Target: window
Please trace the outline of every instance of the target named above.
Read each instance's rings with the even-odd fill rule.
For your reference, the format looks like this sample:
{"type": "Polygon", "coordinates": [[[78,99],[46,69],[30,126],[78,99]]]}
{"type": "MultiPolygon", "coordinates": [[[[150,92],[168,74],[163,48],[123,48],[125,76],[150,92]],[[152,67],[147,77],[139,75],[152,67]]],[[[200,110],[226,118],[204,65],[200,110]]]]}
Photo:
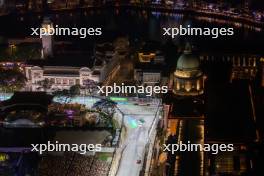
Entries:
{"type": "Polygon", "coordinates": [[[36,78],[41,78],[41,74],[38,72],[34,72],[33,76],[36,80],[36,78]]]}
{"type": "Polygon", "coordinates": [[[80,83],[80,79],[76,79],[76,84],[79,85],[80,83]]]}
{"type": "Polygon", "coordinates": [[[70,79],[69,81],[69,85],[74,85],[75,84],[73,79],[70,79]]]}
{"type": "Polygon", "coordinates": [[[53,78],[51,78],[50,81],[53,85],[55,83],[55,79],[53,78]]]}
{"type": "Polygon", "coordinates": [[[63,79],[63,85],[67,85],[68,83],[68,79],[63,79]]]}
{"type": "Polygon", "coordinates": [[[57,84],[61,84],[61,79],[59,78],[57,78],[56,81],[57,84]]]}

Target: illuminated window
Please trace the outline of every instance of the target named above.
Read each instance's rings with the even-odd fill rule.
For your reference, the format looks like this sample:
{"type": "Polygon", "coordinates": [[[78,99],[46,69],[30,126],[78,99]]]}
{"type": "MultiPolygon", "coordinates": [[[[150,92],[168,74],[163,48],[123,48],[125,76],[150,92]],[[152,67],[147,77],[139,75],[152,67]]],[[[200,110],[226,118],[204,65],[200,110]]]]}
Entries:
{"type": "Polygon", "coordinates": [[[187,81],[185,87],[186,91],[188,91],[188,93],[191,89],[191,82],[189,81],[187,81]]]}
{"type": "Polygon", "coordinates": [[[176,90],[179,90],[180,88],[180,84],[176,79],[176,90]]]}
{"type": "Polygon", "coordinates": [[[35,72],[34,74],[34,78],[41,78],[41,74],[39,72],[35,72]]]}
{"type": "Polygon", "coordinates": [[[61,84],[61,79],[59,78],[57,78],[56,81],[57,84],[61,84]]]}
{"type": "Polygon", "coordinates": [[[69,80],[69,85],[74,85],[74,80],[72,79],[69,80]]]}
{"type": "Polygon", "coordinates": [[[50,81],[53,85],[55,83],[55,79],[53,78],[51,78],[50,81]]]}
{"type": "Polygon", "coordinates": [[[68,83],[68,79],[63,79],[63,85],[67,85],[68,83]]]}
{"type": "Polygon", "coordinates": [[[200,90],[201,86],[200,88],[201,84],[200,86],[200,80],[198,80],[197,83],[197,90],[200,90]]]}

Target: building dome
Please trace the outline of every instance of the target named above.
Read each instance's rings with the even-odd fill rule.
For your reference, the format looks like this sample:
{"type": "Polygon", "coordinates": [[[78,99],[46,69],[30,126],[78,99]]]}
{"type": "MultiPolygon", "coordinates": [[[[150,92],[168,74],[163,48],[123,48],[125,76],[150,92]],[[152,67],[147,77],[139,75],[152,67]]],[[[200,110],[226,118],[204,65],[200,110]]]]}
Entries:
{"type": "Polygon", "coordinates": [[[191,70],[196,69],[194,70],[198,69],[200,64],[199,65],[199,60],[195,55],[194,56],[191,52],[189,53],[184,52],[179,58],[177,62],[177,69],[182,70],[191,70]]]}
{"type": "Polygon", "coordinates": [[[195,96],[203,94],[204,83],[204,79],[203,74],[200,68],[199,58],[192,54],[191,46],[187,44],[187,45],[184,52],[179,58],[177,62],[177,66],[175,71],[173,80],[174,84],[173,89],[174,94],[182,96],[195,96]]]}
{"type": "Polygon", "coordinates": [[[192,49],[190,44],[187,44],[185,48],[184,52],[179,58],[177,62],[177,69],[182,70],[191,70],[195,69],[194,70],[198,69],[200,64],[199,63],[199,58],[197,57],[193,54],[192,53],[192,49]]]}

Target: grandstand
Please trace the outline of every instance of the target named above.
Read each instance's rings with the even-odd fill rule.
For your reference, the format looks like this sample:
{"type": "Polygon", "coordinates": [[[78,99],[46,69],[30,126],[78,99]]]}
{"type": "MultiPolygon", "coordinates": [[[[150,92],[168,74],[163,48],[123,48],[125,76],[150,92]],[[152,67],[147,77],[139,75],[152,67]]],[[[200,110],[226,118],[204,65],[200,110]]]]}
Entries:
{"type": "Polygon", "coordinates": [[[54,154],[48,154],[42,157],[39,163],[38,172],[39,176],[52,176],[56,175],[65,176],[104,176],[108,175],[108,173],[110,166],[111,162],[110,160],[106,160],[98,155],[82,155],[77,153],[69,152],[64,152],[66,153],[54,154]]]}

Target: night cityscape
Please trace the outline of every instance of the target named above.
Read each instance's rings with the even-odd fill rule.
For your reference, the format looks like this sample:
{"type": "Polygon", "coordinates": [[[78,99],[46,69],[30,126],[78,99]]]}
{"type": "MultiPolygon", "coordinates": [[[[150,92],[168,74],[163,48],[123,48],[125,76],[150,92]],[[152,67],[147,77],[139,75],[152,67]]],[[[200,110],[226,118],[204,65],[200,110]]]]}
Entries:
{"type": "Polygon", "coordinates": [[[0,176],[263,176],[264,150],[264,48],[264,2],[256,0],[34,0],[0,0],[0,161],[0,176]]]}

